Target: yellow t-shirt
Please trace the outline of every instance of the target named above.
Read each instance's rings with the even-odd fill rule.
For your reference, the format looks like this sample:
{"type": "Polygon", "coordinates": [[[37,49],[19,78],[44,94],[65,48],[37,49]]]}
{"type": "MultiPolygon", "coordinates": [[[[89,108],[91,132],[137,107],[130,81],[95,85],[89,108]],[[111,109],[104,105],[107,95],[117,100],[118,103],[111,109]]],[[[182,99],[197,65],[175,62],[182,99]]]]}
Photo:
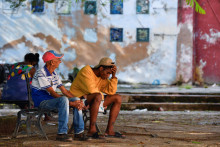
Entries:
{"type": "Polygon", "coordinates": [[[104,80],[99,77],[97,77],[94,73],[92,69],[89,65],[87,65],[81,69],[74,80],[70,88],[70,91],[74,96],[79,97],[83,96],[84,95],[95,93],[100,93],[102,94],[102,98],[104,98],[102,92],[108,94],[108,95],[112,95],[116,93],[117,89],[117,85],[118,81],[117,78],[109,79],[111,80],[107,79],[104,80]]]}

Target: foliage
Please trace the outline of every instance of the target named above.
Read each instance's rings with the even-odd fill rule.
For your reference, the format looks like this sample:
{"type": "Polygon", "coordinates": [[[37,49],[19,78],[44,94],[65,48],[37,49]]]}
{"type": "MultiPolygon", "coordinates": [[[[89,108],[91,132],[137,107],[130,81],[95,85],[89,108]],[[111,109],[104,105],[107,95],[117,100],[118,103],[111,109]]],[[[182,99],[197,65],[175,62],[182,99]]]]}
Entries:
{"type": "Polygon", "coordinates": [[[187,85],[186,84],[185,89],[192,89],[192,86],[191,85],[187,85]]]}
{"type": "Polygon", "coordinates": [[[193,141],[192,142],[192,143],[197,144],[201,144],[201,142],[193,141]]]}
{"type": "MultiPolygon", "coordinates": [[[[15,9],[21,6],[24,6],[23,3],[24,2],[27,0],[7,0],[5,1],[11,3],[11,6],[9,6],[13,9],[15,9]]],[[[43,1],[50,3],[53,3],[57,0],[40,0],[43,1]]],[[[34,1],[36,0],[32,0],[32,2],[34,1]]]]}
{"type": "Polygon", "coordinates": [[[14,9],[17,8],[22,5],[23,2],[27,0],[18,0],[20,1],[14,0],[7,0],[5,1],[11,3],[10,8],[14,9]]]}
{"type": "Polygon", "coordinates": [[[193,8],[195,5],[195,11],[201,14],[206,14],[206,11],[201,7],[197,1],[198,0],[186,0],[187,5],[189,5],[193,8]]]}

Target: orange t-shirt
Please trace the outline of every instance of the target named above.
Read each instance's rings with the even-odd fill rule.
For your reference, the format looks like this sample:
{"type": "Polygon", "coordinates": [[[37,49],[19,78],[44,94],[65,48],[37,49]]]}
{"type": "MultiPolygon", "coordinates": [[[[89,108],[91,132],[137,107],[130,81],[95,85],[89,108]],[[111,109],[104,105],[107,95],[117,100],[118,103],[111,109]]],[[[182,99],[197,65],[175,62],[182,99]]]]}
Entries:
{"type": "Polygon", "coordinates": [[[84,95],[95,93],[101,93],[102,95],[103,100],[104,98],[102,92],[108,94],[108,95],[112,95],[116,93],[117,89],[117,85],[118,81],[117,78],[109,79],[111,80],[107,79],[104,80],[99,77],[97,77],[94,73],[92,69],[89,65],[87,65],[81,69],[74,80],[70,88],[70,92],[77,97],[80,97],[84,95]]]}

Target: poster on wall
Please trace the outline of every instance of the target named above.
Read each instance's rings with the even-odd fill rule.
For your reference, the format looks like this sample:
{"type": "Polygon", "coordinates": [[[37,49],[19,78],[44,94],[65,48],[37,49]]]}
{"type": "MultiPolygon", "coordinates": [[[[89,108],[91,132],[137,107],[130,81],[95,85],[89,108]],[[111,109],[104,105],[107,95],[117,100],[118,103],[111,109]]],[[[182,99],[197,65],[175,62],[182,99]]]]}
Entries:
{"type": "Polygon", "coordinates": [[[110,41],[113,42],[122,42],[123,40],[123,29],[121,28],[110,28],[110,41]]]}
{"type": "Polygon", "coordinates": [[[137,42],[149,42],[149,28],[137,28],[137,42]]]}
{"type": "Polygon", "coordinates": [[[31,3],[31,11],[34,13],[43,13],[44,11],[44,0],[33,0],[31,3]]]}
{"type": "Polygon", "coordinates": [[[149,0],[137,0],[136,3],[136,13],[139,14],[149,14],[149,0]]]}
{"type": "Polygon", "coordinates": [[[110,14],[123,14],[123,0],[111,0],[110,5],[110,14]]]}
{"type": "Polygon", "coordinates": [[[66,14],[64,15],[70,14],[71,10],[71,0],[57,0],[56,6],[56,10],[57,14],[66,14]]]}
{"type": "Polygon", "coordinates": [[[15,0],[2,0],[2,12],[5,14],[17,14],[18,12],[18,8],[13,8],[13,6],[17,5],[19,1],[15,0]]]}
{"type": "Polygon", "coordinates": [[[97,9],[96,5],[96,1],[85,1],[84,15],[85,14],[89,15],[92,14],[96,15],[97,11],[96,9],[97,9]]]}

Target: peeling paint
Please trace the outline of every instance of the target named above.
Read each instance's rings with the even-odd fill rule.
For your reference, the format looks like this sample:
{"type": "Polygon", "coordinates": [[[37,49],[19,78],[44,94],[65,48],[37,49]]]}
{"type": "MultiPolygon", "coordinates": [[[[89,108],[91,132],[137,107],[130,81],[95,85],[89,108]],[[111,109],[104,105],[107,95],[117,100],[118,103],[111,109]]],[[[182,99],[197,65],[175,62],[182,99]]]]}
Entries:
{"type": "Polygon", "coordinates": [[[84,34],[84,40],[88,42],[95,42],[93,43],[97,42],[98,38],[97,37],[97,33],[96,29],[85,29],[84,34]]]}
{"type": "Polygon", "coordinates": [[[212,44],[216,44],[218,40],[219,42],[220,40],[220,32],[219,31],[214,29],[210,29],[208,35],[207,33],[203,34],[201,32],[200,37],[201,35],[200,39],[204,40],[208,43],[212,44]]]}
{"type": "Polygon", "coordinates": [[[204,75],[203,69],[206,65],[206,61],[200,60],[200,62],[199,66],[197,66],[195,70],[194,77],[195,84],[199,85],[203,85],[204,84],[203,73],[204,75]]]}
{"type": "Polygon", "coordinates": [[[178,30],[177,49],[177,56],[176,60],[177,64],[176,75],[176,79],[177,83],[179,81],[186,83],[190,83],[193,79],[193,14],[193,9],[187,5],[185,1],[183,0],[179,0],[178,7],[178,30]]]}
{"type": "MultiPolygon", "coordinates": [[[[19,51],[19,56],[30,51],[33,52],[39,52],[41,56],[46,50],[51,49],[64,53],[63,63],[59,67],[58,72],[67,77],[68,72],[75,66],[81,67],[87,64],[96,65],[103,56],[108,56],[117,62],[118,70],[118,79],[124,81],[137,83],[142,82],[151,84],[155,79],[159,80],[161,84],[171,84],[176,79],[177,37],[180,29],[177,26],[177,6],[178,0],[166,1],[168,0],[150,0],[150,13],[145,15],[136,15],[136,1],[132,0],[128,0],[124,1],[124,15],[110,15],[110,9],[108,0],[104,0],[105,6],[98,3],[98,7],[97,15],[84,15],[83,4],[72,2],[70,15],[58,15],[55,10],[55,3],[52,4],[46,3],[45,9],[45,13],[39,15],[31,14],[29,2],[27,3],[27,7],[23,9],[19,9],[18,14],[11,17],[10,15],[1,15],[1,20],[0,25],[2,29],[0,31],[0,46],[1,52],[0,56],[2,61],[9,62],[17,62],[23,58],[14,58],[13,53],[19,51]],[[119,27],[124,29],[123,42],[110,42],[109,31],[110,27],[119,27]],[[150,28],[150,42],[136,42],[136,28],[150,28]]],[[[184,63],[191,59],[187,57],[180,60],[184,63]]],[[[184,44],[188,51],[190,47],[184,44]]],[[[182,50],[180,53],[189,54],[182,50]]],[[[41,61],[41,66],[44,64],[41,61]]]]}
{"type": "Polygon", "coordinates": [[[202,80],[207,84],[220,83],[220,57],[219,59],[220,53],[220,23],[219,19],[220,9],[220,2],[215,0],[205,1],[200,0],[197,2],[202,3],[202,8],[206,10],[205,20],[203,15],[196,13],[195,14],[195,18],[196,18],[194,23],[195,25],[194,29],[195,35],[195,47],[195,66],[196,68],[201,64],[200,61],[205,61],[207,65],[203,67],[202,72],[202,80]]]}

